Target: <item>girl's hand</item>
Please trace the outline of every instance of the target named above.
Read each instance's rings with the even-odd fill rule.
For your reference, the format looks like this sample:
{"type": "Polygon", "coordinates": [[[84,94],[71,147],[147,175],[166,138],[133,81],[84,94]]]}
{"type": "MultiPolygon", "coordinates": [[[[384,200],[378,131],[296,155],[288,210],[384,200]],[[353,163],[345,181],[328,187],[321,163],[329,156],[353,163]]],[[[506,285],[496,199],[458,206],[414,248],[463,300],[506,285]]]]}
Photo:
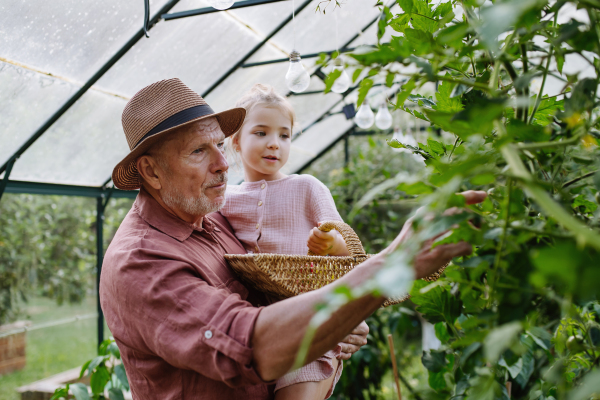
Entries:
{"type": "Polygon", "coordinates": [[[311,230],[307,243],[308,248],[315,254],[324,256],[327,255],[344,256],[349,255],[345,242],[342,237],[337,231],[333,230],[329,232],[323,232],[316,227],[311,230]]]}

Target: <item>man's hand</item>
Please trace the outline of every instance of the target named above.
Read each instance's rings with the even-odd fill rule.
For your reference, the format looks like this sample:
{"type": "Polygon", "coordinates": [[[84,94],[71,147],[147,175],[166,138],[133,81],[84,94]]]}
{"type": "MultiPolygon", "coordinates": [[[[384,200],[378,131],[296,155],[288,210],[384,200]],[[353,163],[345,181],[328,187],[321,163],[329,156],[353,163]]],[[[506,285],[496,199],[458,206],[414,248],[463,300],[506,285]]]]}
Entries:
{"type": "Polygon", "coordinates": [[[369,332],[369,328],[365,321],[363,321],[339,344],[342,348],[342,354],[338,358],[343,360],[347,360],[364,345],[367,344],[367,336],[369,332]]]}
{"type": "MultiPolygon", "coordinates": [[[[322,231],[316,227],[311,230],[307,243],[308,249],[315,254],[325,256],[325,255],[344,256],[349,255],[345,242],[341,235],[336,231],[334,230],[327,232],[322,231]]],[[[321,225],[320,221],[319,225],[321,225]]]]}
{"type": "MultiPolygon", "coordinates": [[[[472,245],[466,242],[462,242],[437,246],[432,249],[431,246],[435,238],[424,243],[420,253],[416,256],[414,265],[416,278],[424,278],[436,272],[455,257],[472,254],[472,245]]],[[[401,243],[412,235],[412,218],[405,223],[401,232],[396,238],[383,252],[388,254],[394,251],[401,243]]],[[[467,191],[459,194],[464,196],[467,205],[481,203],[487,197],[487,193],[483,191],[467,191]]],[[[457,207],[445,211],[443,215],[450,215],[461,211],[457,207]]]]}

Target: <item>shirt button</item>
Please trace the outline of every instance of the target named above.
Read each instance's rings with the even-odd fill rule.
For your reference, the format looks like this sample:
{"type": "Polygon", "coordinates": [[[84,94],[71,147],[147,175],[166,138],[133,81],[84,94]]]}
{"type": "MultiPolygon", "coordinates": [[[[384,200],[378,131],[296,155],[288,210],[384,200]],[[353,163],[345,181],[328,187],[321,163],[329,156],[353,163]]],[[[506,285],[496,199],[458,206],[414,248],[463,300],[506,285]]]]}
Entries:
{"type": "Polygon", "coordinates": [[[261,189],[264,189],[266,186],[267,185],[263,183],[262,185],[261,183],[261,189]]]}
{"type": "Polygon", "coordinates": [[[210,330],[206,330],[204,335],[206,339],[211,339],[213,335],[211,331],[210,330]]]}
{"type": "Polygon", "coordinates": [[[256,225],[256,229],[259,229],[260,225],[260,224],[257,223],[256,225]]]}
{"type": "Polygon", "coordinates": [[[261,201],[259,201],[258,204],[258,206],[262,206],[263,202],[261,201]]]}

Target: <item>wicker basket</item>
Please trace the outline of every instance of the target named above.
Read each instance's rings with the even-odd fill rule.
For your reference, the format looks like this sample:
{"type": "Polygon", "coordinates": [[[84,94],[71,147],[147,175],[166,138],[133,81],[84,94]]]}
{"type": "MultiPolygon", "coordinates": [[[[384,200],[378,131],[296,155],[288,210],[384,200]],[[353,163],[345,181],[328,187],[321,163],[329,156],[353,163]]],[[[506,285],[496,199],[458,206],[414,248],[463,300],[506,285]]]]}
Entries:
{"type": "MultiPolygon", "coordinates": [[[[283,299],[291,297],[320,288],[336,280],[370,257],[365,252],[359,238],[349,225],[338,221],[331,221],[320,224],[319,229],[327,232],[333,229],[337,230],[342,236],[351,255],[339,257],[335,256],[320,256],[314,255],[309,251],[309,255],[254,254],[238,255],[226,254],[225,257],[231,267],[235,271],[242,281],[257,290],[279,299],[283,299]]],[[[383,306],[397,304],[409,298],[408,295],[395,299],[388,299],[383,306]]],[[[433,281],[439,278],[445,266],[436,273],[426,278],[427,281],[433,281]]]]}

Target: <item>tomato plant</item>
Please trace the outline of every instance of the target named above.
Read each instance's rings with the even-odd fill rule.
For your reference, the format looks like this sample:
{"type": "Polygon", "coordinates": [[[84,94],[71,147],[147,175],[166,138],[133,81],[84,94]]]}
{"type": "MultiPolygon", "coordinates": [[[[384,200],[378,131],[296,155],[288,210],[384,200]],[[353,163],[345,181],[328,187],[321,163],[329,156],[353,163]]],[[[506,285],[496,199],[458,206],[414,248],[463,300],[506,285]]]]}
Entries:
{"type": "MultiPolygon", "coordinates": [[[[600,280],[599,161],[600,118],[597,111],[600,70],[600,3],[592,0],[566,1],[527,0],[486,2],[475,0],[435,2],[424,0],[398,0],[398,13],[379,3],[382,12],[378,26],[380,43],[372,49],[351,54],[355,82],[359,82],[358,106],[378,83],[400,89],[389,105],[431,125],[429,139],[415,146],[391,140],[388,146],[408,149],[423,157],[427,168],[416,174],[401,174],[389,180],[403,196],[412,196],[421,207],[414,217],[415,234],[389,262],[391,270],[409,262],[423,240],[435,238],[434,246],[466,240],[474,245],[474,255],[456,259],[436,283],[415,282],[410,292],[418,312],[435,325],[442,348],[424,354],[422,362],[429,372],[429,385],[440,399],[585,399],[600,394],[599,306],[597,299],[600,280]],[[466,206],[457,192],[471,189],[488,191],[488,198],[480,205],[466,206]],[[429,220],[426,216],[457,205],[470,211],[429,220]],[[435,94],[427,95],[427,88],[434,86],[435,94]]],[[[387,271],[387,280],[378,282],[380,291],[393,290],[401,276],[387,271]]]]}

